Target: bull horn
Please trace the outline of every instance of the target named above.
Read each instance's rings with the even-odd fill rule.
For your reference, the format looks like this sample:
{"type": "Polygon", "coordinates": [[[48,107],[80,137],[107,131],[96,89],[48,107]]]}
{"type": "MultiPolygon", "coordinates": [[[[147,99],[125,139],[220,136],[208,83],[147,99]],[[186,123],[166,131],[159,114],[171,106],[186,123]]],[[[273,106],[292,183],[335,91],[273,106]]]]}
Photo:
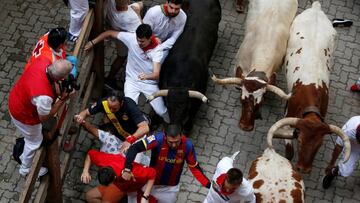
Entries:
{"type": "Polygon", "coordinates": [[[329,125],[331,132],[337,134],[343,141],[345,149],[345,159],[343,163],[345,163],[349,160],[350,156],[351,147],[350,143],[349,138],[340,128],[334,125],[329,125]]]}
{"type": "Polygon", "coordinates": [[[293,137],[294,136],[278,135],[274,136],[275,131],[283,126],[288,125],[296,125],[299,120],[300,120],[299,118],[295,118],[287,117],[288,118],[284,118],[278,121],[274,124],[273,124],[269,130],[267,135],[267,139],[268,147],[271,148],[273,147],[272,142],[273,137],[277,138],[292,139],[293,137]]]}
{"type": "Polygon", "coordinates": [[[243,81],[241,78],[236,77],[232,77],[221,79],[217,78],[214,74],[212,74],[211,79],[216,83],[222,85],[230,84],[241,85],[243,81]]]}
{"type": "Polygon", "coordinates": [[[188,90],[190,91],[188,91],[189,93],[189,97],[194,98],[196,98],[200,100],[205,103],[209,102],[208,101],[207,97],[201,93],[197,91],[188,90]]]}
{"type": "Polygon", "coordinates": [[[160,96],[163,96],[164,97],[168,95],[168,90],[166,89],[164,90],[160,90],[154,93],[148,97],[146,102],[150,102],[156,98],[160,96]]]}
{"type": "Polygon", "coordinates": [[[290,99],[291,95],[291,93],[287,94],[284,91],[277,87],[276,86],[267,84],[266,88],[268,92],[269,91],[272,92],[276,94],[281,98],[286,100],[290,99]]]}

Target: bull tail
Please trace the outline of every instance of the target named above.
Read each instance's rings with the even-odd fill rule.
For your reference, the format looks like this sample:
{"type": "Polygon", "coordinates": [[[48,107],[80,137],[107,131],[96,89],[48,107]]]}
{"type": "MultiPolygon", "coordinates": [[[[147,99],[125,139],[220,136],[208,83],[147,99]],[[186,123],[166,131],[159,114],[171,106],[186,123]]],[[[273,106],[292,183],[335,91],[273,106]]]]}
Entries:
{"type": "Polygon", "coordinates": [[[312,4],[312,8],[317,10],[321,10],[321,5],[319,1],[314,1],[312,4]]]}
{"type": "Polygon", "coordinates": [[[236,156],[238,155],[240,151],[238,151],[234,153],[231,157],[232,160],[235,160],[236,156]]]}

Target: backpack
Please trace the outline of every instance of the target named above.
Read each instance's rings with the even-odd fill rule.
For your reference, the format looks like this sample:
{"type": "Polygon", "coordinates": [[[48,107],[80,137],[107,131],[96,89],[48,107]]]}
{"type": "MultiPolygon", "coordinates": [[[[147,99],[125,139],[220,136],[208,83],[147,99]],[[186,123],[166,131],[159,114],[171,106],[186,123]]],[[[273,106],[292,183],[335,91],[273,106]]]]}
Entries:
{"type": "Polygon", "coordinates": [[[20,137],[22,138],[18,138],[17,137],[16,142],[13,148],[13,156],[14,160],[18,162],[20,165],[21,163],[20,156],[22,155],[24,148],[25,140],[24,142],[24,137],[20,137]]]}

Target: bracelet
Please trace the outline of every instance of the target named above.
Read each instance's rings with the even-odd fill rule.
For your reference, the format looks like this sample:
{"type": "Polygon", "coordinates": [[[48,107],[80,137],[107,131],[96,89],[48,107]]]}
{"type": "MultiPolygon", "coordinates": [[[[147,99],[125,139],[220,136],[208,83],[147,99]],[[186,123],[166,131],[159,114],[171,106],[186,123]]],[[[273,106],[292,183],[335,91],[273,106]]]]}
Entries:
{"type": "Polygon", "coordinates": [[[129,135],[126,139],[126,141],[130,143],[131,144],[132,144],[138,139],[132,135],[130,137],[129,135]]]}
{"type": "Polygon", "coordinates": [[[59,96],[57,97],[60,101],[64,101],[66,99],[64,99],[59,96]]]}
{"type": "Polygon", "coordinates": [[[142,198],[144,198],[146,200],[150,199],[149,198],[149,196],[145,196],[143,193],[142,198]]]}
{"type": "Polygon", "coordinates": [[[93,41],[91,40],[89,41],[92,45],[93,47],[95,45],[93,41]]]}

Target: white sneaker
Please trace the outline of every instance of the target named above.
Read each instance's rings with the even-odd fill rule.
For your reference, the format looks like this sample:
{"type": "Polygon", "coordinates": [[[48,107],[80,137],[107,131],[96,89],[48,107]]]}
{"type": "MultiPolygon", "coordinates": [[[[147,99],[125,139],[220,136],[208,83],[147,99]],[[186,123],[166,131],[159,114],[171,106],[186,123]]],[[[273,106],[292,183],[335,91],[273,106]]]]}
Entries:
{"type": "MultiPolygon", "coordinates": [[[[24,168],[20,166],[19,172],[21,176],[25,176],[23,177],[28,176],[26,175],[30,172],[30,168],[24,168]]],[[[45,175],[48,171],[49,170],[45,167],[41,167],[39,172],[38,177],[41,177],[45,175]]]]}

